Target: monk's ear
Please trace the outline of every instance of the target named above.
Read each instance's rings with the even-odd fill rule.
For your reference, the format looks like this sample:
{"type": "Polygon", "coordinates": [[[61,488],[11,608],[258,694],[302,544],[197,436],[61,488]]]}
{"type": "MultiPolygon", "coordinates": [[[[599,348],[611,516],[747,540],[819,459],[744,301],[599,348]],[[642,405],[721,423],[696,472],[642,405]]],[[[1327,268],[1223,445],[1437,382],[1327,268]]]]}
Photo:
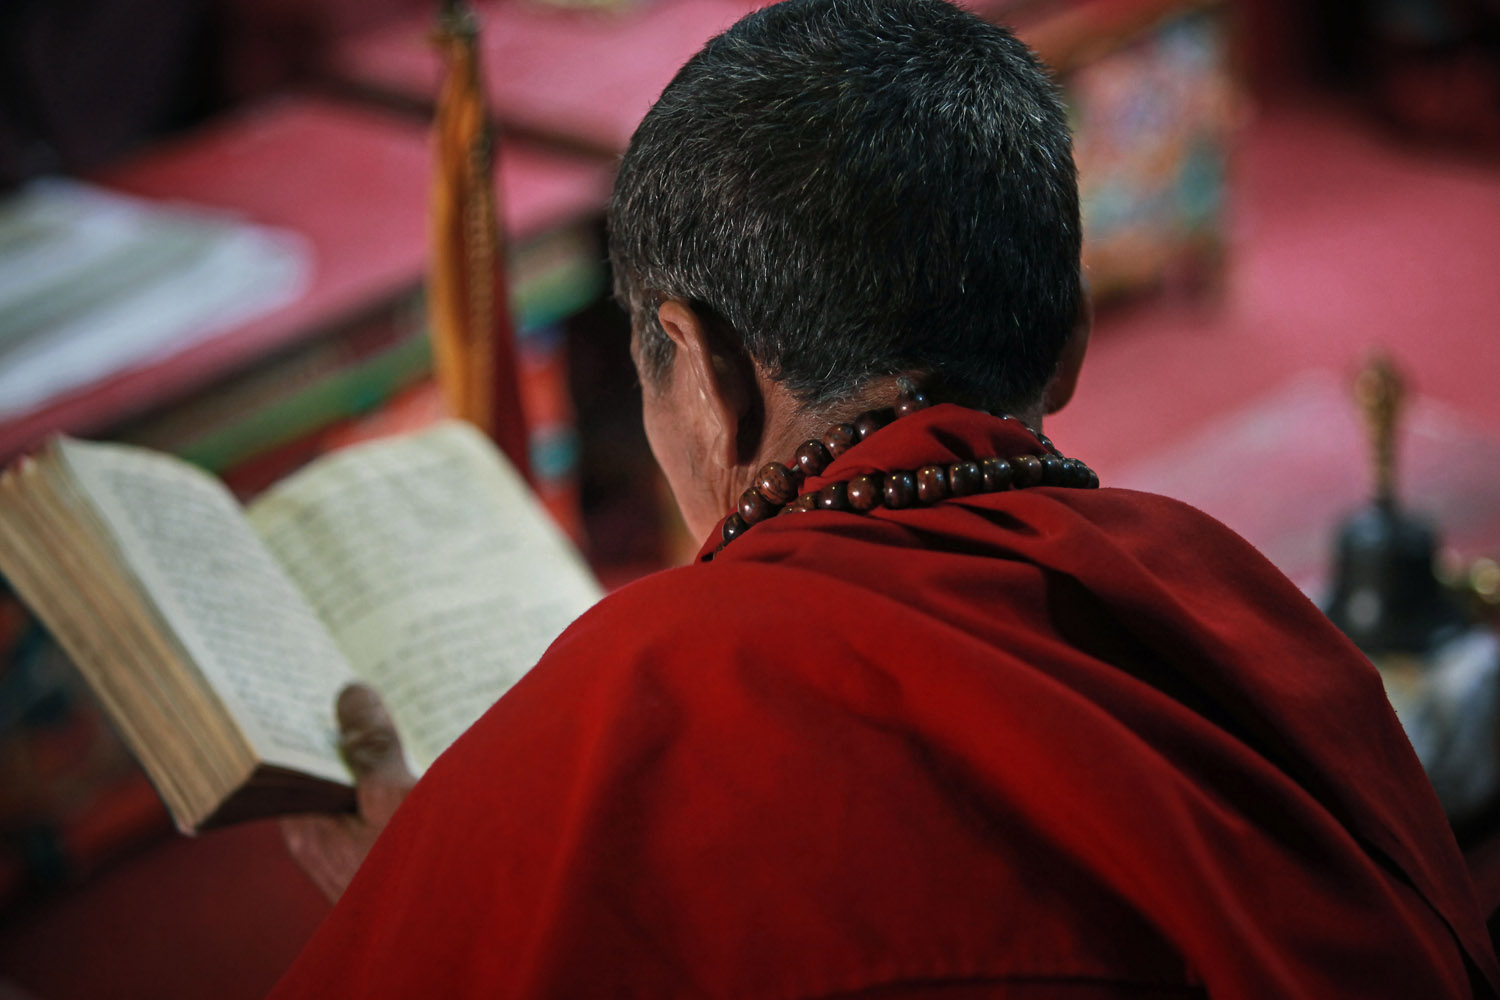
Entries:
{"type": "Polygon", "coordinates": [[[709,460],[725,470],[735,465],[743,453],[752,453],[759,442],[742,439],[755,433],[753,369],[747,357],[718,335],[691,304],[681,300],[667,300],[658,309],[660,325],[675,345],[674,376],[684,381],[677,387],[686,417],[694,425],[689,429],[709,460]]]}
{"type": "Polygon", "coordinates": [[[1057,369],[1044,392],[1043,401],[1045,413],[1050,415],[1057,412],[1067,405],[1075,393],[1092,331],[1093,319],[1092,299],[1085,288],[1080,293],[1080,298],[1077,321],[1061,353],[1057,369]]]}

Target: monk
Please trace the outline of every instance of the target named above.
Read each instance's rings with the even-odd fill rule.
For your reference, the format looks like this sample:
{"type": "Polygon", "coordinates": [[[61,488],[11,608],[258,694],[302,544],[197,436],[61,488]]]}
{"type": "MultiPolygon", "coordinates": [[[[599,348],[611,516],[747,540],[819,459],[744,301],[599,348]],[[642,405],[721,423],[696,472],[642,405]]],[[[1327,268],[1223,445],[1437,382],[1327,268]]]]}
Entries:
{"type": "Polygon", "coordinates": [[[1071,398],[1089,333],[1080,287],[1078,195],[1064,110],[1041,65],[1012,35],[939,0],[791,0],[747,16],[691,59],[644,119],[621,165],[608,219],[617,296],[630,313],[648,437],[690,529],[706,540],[696,561],[620,589],[589,612],[412,788],[393,731],[369,691],[347,692],[340,706],[361,797],[361,815],[290,822],[293,850],[338,903],[274,996],[425,997],[1459,998],[1495,996],[1498,968],[1462,862],[1435,799],[1367,661],[1255,549],[1203,514],[1162,497],[1111,489],[1042,434],[1042,419],[1071,398]]]}

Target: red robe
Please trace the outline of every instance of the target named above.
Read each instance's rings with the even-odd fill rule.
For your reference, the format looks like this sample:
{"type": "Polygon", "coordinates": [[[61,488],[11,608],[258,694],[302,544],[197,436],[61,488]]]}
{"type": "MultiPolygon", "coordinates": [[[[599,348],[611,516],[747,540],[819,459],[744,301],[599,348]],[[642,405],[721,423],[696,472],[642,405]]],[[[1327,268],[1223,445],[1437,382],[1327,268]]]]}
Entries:
{"type": "MultiPolygon", "coordinates": [[[[659,574],[611,595],[583,617],[420,781],[342,899],[274,996],[820,997],[841,995],[1035,997],[1405,998],[1490,996],[1497,969],[1464,867],[1435,799],[1369,665],[1305,598],[1245,542],[1201,513],[1165,498],[1123,491],[1032,488],[899,511],[794,514],[757,525],[713,559],[659,574]]],[[[1040,449],[1018,425],[946,405],[901,420],[838,458],[823,479],[1040,449]]]]}

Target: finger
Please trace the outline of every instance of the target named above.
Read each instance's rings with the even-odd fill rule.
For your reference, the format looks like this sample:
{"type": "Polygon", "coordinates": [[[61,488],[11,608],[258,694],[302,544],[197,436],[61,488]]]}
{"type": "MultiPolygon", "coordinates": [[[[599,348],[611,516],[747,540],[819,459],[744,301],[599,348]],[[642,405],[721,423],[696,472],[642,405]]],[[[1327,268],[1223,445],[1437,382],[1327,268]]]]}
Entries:
{"type": "Polygon", "coordinates": [[[284,817],[280,824],[284,840],[292,858],[328,900],[336,902],[360,865],[364,852],[358,845],[345,818],[306,815],[284,817]]]}
{"type": "Polygon", "coordinates": [[[364,683],[356,682],[343,686],[336,699],[336,712],[341,731],[373,725],[391,725],[390,718],[381,698],[374,688],[364,683]]]}
{"type": "Polygon", "coordinates": [[[367,685],[353,684],[341,690],[337,703],[337,715],[341,732],[340,751],[359,783],[372,778],[408,785],[412,780],[395,726],[377,693],[367,685]]]}

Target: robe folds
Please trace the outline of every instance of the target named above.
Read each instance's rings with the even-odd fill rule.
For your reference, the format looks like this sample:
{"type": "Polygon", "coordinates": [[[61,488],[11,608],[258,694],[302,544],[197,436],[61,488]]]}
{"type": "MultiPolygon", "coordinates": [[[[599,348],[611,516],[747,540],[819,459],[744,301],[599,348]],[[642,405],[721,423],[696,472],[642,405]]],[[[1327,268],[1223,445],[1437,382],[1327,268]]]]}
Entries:
{"type": "MultiPolygon", "coordinates": [[[[279,986],[275,997],[994,997],[1437,998],[1493,995],[1497,966],[1461,859],[1432,792],[1368,662],[1254,548],[1202,513],[1161,497],[1119,490],[1044,487],[954,499],[918,509],[791,514],[756,525],[718,554],[624,587],[579,619],[417,785],[320,931],[279,986]]],[[[1041,450],[1018,423],[943,404],[902,419],[844,453],[808,488],[865,473],[1041,450]]]]}

